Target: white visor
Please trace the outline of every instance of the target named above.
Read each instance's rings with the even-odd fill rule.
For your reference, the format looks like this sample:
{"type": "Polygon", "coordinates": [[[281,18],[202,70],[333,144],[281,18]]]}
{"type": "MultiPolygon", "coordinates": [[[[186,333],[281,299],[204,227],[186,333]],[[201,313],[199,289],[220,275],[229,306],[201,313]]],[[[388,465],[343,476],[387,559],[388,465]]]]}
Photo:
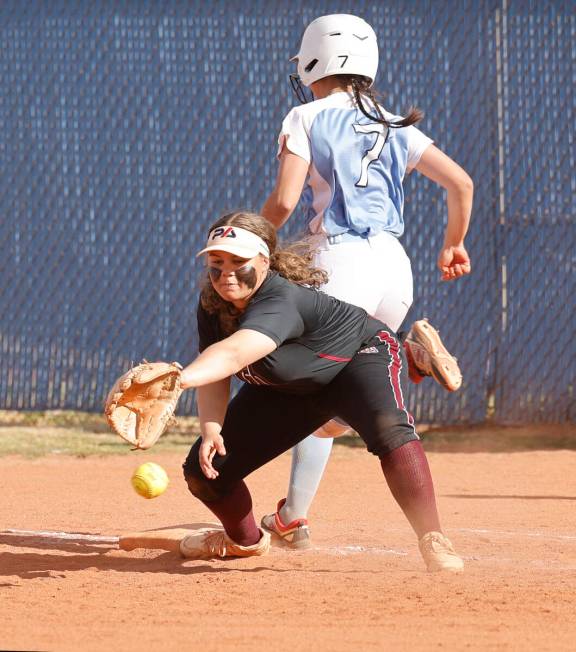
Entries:
{"type": "Polygon", "coordinates": [[[245,229],[227,225],[218,227],[212,230],[210,234],[205,248],[198,252],[197,257],[203,254],[213,251],[221,251],[228,252],[242,258],[251,259],[260,253],[269,259],[270,252],[268,247],[264,240],[257,235],[245,229]]]}

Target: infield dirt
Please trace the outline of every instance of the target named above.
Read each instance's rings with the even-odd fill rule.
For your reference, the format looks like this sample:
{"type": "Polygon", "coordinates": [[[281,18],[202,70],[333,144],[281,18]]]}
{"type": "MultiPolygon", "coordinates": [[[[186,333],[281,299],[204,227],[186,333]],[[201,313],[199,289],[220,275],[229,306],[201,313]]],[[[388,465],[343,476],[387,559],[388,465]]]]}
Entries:
{"type": "MultiPolygon", "coordinates": [[[[386,487],[376,459],[361,449],[337,446],[310,515],[314,549],[303,553],[275,549],[266,557],[217,561],[185,561],[168,552],[138,550],[127,553],[103,544],[0,535],[0,649],[5,650],[201,650],[205,652],[235,650],[312,650],[576,650],[576,452],[567,450],[508,453],[429,453],[444,529],[466,561],[463,575],[426,574],[413,534],[386,487]]],[[[150,451],[126,456],[79,458],[51,456],[34,460],[11,457],[0,459],[3,494],[0,513],[1,529],[50,530],[110,536],[134,530],[186,526],[213,521],[211,514],[190,496],[181,475],[182,454],[150,451]],[[143,461],[156,461],[167,470],[172,481],[166,493],[153,500],[142,499],[130,487],[131,472],[143,461]]],[[[258,519],[284,495],[291,461],[287,453],[248,478],[258,519]]]]}

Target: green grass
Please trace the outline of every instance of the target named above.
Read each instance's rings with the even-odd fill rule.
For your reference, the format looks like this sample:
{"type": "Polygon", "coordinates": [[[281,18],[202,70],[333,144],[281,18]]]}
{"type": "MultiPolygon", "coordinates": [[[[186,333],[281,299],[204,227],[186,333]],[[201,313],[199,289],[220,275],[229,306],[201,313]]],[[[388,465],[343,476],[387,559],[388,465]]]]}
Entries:
{"type": "MultiPolygon", "coordinates": [[[[0,411],[0,456],[17,455],[32,458],[48,455],[65,455],[83,457],[94,455],[127,454],[131,449],[130,445],[112,432],[103,416],[97,414],[67,411],[33,412],[0,411]]],[[[196,439],[199,433],[197,418],[183,417],[163,435],[154,448],[159,451],[168,451],[175,450],[184,452],[196,439]]]]}
{"type": "MultiPolygon", "coordinates": [[[[41,457],[47,455],[64,455],[80,457],[95,455],[126,454],[130,452],[130,445],[119,437],[114,435],[71,428],[47,427],[0,427],[0,457],[10,455],[17,455],[29,458],[41,457]]],[[[198,435],[185,436],[174,434],[166,434],[155,446],[156,451],[169,451],[173,450],[184,451],[189,448],[198,435]]]]}
{"type": "MultiPolygon", "coordinates": [[[[103,416],[99,414],[68,411],[26,412],[0,410],[0,456],[15,455],[33,458],[48,455],[64,455],[82,457],[97,455],[121,455],[130,453],[130,445],[112,432],[103,416]]],[[[484,425],[420,428],[424,448],[430,452],[517,452],[535,450],[576,450],[576,426],[572,424],[538,424],[519,426],[496,426],[484,425]]],[[[194,417],[179,417],[176,424],[163,435],[154,447],[156,451],[176,451],[184,454],[199,435],[198,419],[194,417]]],[[[363,442],[356,434],[335,439],[336,444],[351,447],[365,447],[363,442]]]]}

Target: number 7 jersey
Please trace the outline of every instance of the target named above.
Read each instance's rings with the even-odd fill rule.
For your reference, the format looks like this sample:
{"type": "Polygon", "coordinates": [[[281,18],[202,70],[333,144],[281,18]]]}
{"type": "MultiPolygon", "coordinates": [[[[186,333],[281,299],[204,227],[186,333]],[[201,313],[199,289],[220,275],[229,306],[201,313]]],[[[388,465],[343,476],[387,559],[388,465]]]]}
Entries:
{"type": "MultiPolygon", "coordinates": [[[[304,198],[307,205],[307,220],[310,233],[325,233],[331,236],[349,233],[371,236],[386,230],[398,238],[404,231],[403,212],[404,194],[402,184],[405,174],[416,166],[424,151],[433,141],[415,127],[392,128],[370,121],[357,107],[352,95],[347,92],[337,92],[326,97],[292,109],[284,120],[278,141],[280,154],[284,146],[291,152],[303,158],[310,166],[304,198]]],[[[400,118],[382,110],[385,118],[391,122],[400,118]]],[[[371,113],[376,111],[366,98],[365,103],[371,113]]]]}

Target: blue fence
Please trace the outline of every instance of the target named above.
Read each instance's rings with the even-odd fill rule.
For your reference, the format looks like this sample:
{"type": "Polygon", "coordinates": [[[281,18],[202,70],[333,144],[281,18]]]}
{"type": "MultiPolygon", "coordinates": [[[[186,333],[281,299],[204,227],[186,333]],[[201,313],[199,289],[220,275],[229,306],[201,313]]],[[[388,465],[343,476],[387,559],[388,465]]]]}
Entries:
{"type": "MultiPolygon", "coordinates": [[[[410,407],[419,421],[451,423],[479,422],[566,421],[574,419],[575,184],[574,103],[576,17],[572,1],[389,0],[385,2],[264,2],[237,0],[215,2],[5,1],[0,6],[0,409],[78,409],[99,411],[112,379],[141,358],[189,361],[196,352],[195,310],[200,269],[194,257],[210,223],[224,211],[239,208],[259,209],[272,187],[276,173],[275,142],[281,120],[294,102],[286,79],[304,26],[319,14],[339,12],[359,13],[374,26],[382,46],[378,84],[388,108],[398,113],[415,103],[427,112],[421,128],[472,175],[476,186],[474,213],[468,244],[475,270],[470,277],[453,284],[440,284],[434,263],[442,240],[445,208],[441,189],[417,174],[406,179],[406,247],[414,264],[416,299],[410,317],[429,316],[461,363],[466,381],[459,393],[448,395],[428,381],[410,391],[410,407]]],[[[297,213],[282,234],[288,238],[302,228],[302,216],[297,213]]],[[[178,411],[194,414],[194,396],[189,392],[178,411]]]]}

